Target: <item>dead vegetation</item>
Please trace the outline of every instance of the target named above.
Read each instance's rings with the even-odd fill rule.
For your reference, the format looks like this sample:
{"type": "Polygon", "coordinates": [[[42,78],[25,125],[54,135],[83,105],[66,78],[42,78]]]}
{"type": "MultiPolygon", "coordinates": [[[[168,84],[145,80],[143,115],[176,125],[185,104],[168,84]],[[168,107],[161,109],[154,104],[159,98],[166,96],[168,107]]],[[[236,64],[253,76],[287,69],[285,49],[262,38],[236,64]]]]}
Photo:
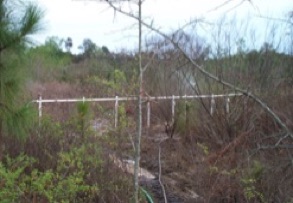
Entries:
{"type": "MultiPolygon", "coordinates": [[[[143,131],[141,143],[141,166],[155,176],[154,180],[141,179],[141,183],[154,197],[157,202],[195,202],[218,203],[266,202],[287,203],[292,202],[293,186],[293,169],[292,165],[293,147],[292,137],[285,133],[283,127],[263,108],[254,100],[244,95],[230,98],[229,111],[227,111],[227,98],[216,98],[213,105],[212,99],[182,100],[176,101],[174,119],[172,115],[172,104],[170,100],[151,102],[151,128],[146,127],[146,107],[147,101],[143,101],[143,131]],[[211,104],[215,108],[211,114],[211,104]]],[[[133,195],[132,166],[124,164],[123,160],[134,160],[134,138],[136,131],[137,106],[135,102],[119,102],[118,126],[114,129],[114,103],[108,102],[103,103],[61,104],[44,104],[43,118],[38,122],[37,116],[25,140],[19,140],[12,136],[4,136],[2,148],[5,156],[1,157],[0,172],[7,171],[13,173],[17,167],[26,166],[14,184],[23,186],[22,193],[15,193],[19,201],[27,202],[50,202],[52,198],[57,201],[102,202],[131,202],[133,195]],[[32,158],[36,161],[27,162],[23,160],[16,162],[23,155],[32,158]],[[59,188],[64,193],[59,193],[53,188],[59,188]],[[41,187],[36,186],[31,182],[37,182],[41,187]],[[16,161],[10,164],[10,158],[16,161]],[[71,188],[72,184],[79,187],[71,188]],[[125,166],[124,171],[120,169],[125,166]]],[[[36,99],[40,93],[44,99],[96,97],[135,96],[137,86],[136,55],[124,53],[109,53],[105,55],[98,52],[86,58],[58,52],[60,63],[49,64],[51,55],[42,58],[41,51],[32,49],[30,54],[34,56],[29,63],[32,76],[27,84],[28,96],[30,100],[36,99]],[[66,66],[62,58],[66,57],[66,66]]],[[[293,127],[292,118],[293,114],[292,73],[287,68],[292,66],[292,55],[281,54],[273,50],[261,50],[209,59],[208,49],[193,50],[194,60],[219,78],[240,86],[266,103],[292,133],[293,127]],[[263,65],[270,66],[267,73],[263,75],[263,65]]],[[[158,96],[235,93],[235,89],[227,87],[214,81],[195,69],[195,65],[189,62],[180,51],[166,42],[159,40],[159,45],[166,44],[172,48],[166,50],[160,49],[155,52],[151,49],[142,53],[143,62],[148,63],[149,67],[145,72],[143,94],[153,96],[158,96]]],[[[15,188],[6,184],[14,176],[10,174],[5,182],[0,179],[0,191],[14,191],[15,188]]],[[[184,48],[184,43],[193,43],[190,38],[188,42],[179,42],[184,48]]]]}
{"type": "MultiPolygon", "coordinates": [[[[253,101],[244,96],[231,98],[229,113],[225,108],[225,99],[215,99],[216,107],[213,115],[210,114],[210,100],[197,100],[179,101],[176,105],[175,120],[171,124],[171,101],[162,102],[156,101],[151,104],[152,112],[151,128],[147,129],[145,124],[142,138],[141,161],[141,166],[149,171],[157,177],[159,176],[159,169],[161,165],[161,181],[165,187],[167,196],[171,202],[177,198],[182,202],[234,202],[290,202],[292,198],[292,159],[293,147],[291,138],[279,139],[283,136],[281,128],[266,112],[253,101]],[[160,165],[158,160],[159,144],[161,148],[160,165]],[[166,133],[166,121],[169,125],[166,133]]],[[[133,142],[135,131],[135,115],[136,109],[135,104],[125,102],[124,109],[119,117],[120,124],[117,129],[109,128],[104,132],[105,136],[94,138],[94,142],[99,142],[105,154],[114,153],[121,159],[133,159],[133,142]]],[[[30,87],[33,96],[41,89],[47,98],[53,97],[58,98],[88,96],[101,96],[102,92],[96,93],[95,85],[106,85],[98,83],[85,83],[81,86],[62,82],[54,82],[30,87]]],[[[292,84],[286,83],[286,88],[272,91],[263,90],[261,96],[292,131],[291,115],[293,114],[292,107],[292,92],[287,90],[292,84]]],[[[63,123],[67,121],[75,110],[75,106],[71,104],[61,104],[53,105],[45,106],[45,112],[63,123]]],[[[109,126],[113,125],[113,116],[114,104],[104,103],[106,104],[91,104],[92,120],[106,119],[109,126]]],[[[152,89],[146,91],[155,95],[166,94],[169,90],[164,81],[169,81],[168,72],[172,72],[172,68],[166,69],[162,79],[153,83],[152,69],[149,70],[147,79],[152,83],[152,89]]],[[[161,188],[157,183],[144,183],[145,187],[154,194],[158,201],[163,198],[161,188]]],[[[204,91],[211,92],[214,88],[219,94],[228,90],[207,80],[210,85],[202,87],[204,91]]],[[[67,141],[78,143],[76,136],[70,137],[72,125],[67,131],[67,141]]],[[[107,162],[106,169],[109,173],[118,170],[116,166],[107,162]]],[[[48,140],[46,146],[59,146],[52,143],[61,141],[53,140],[48,140]]],[[[118,172],[121,176],[131,181],[131,176],[118,172]]],[[[180,94],[181,89],[177,86],[172,90],[180,94]]],[[[119,193],[115,193],[117,199],[122,198],[119,193]]],[[[168,59],[166,64],[173,64],[168,59]]],[[[186,91],[193,91],[186,86],[186,91]]],[[[114,185],[123,183],[117,181],[114,185]]],[[[145,106],[142,112],[146,113],[145,106]]],[[[163,68],[164,62],[160,61],[163,68]]],[[[58,150],[54,148],[52,152],[58,150]]],[[[38,153],[38,149],[33,153],[38,153]]],[[[127,190],[131,190],[131,186],[127,190]]]]}

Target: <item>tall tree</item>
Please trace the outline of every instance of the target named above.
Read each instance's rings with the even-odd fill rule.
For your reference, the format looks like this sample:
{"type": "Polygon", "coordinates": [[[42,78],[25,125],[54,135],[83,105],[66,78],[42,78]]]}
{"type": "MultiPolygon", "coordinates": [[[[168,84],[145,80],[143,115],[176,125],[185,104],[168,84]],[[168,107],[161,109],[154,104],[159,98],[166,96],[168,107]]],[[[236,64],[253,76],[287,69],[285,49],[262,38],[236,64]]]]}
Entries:
{"type": "Polygon", "coordinates": [[[138,104],[137,102],[138,107],[137,116],[137,131],[135,137],[135,142],[134,163],[134,202],[137,203],[139,202],[139,188],[140,190],[139,181],[139,177],[140,159],[141,147],[142,125],[142,107],[143,99],[145,95],[145,93],[143,85],[143,76],[145,71],[149,64],[145,66],[142,65],[142,10],[142,5],[144,1],[142,0],[135,1],[121,0],[106,0],[110,7],[112,7],[116,13],[116,11],[121,12],[121,11],[117,6],[116,8],[115,3],[122,3],[124,2],[133,3],[137,6],[138,12],[135,19],[138,23],[138,62],[137,66],[138,72],[138,81],[137,98],[138,104]]]}
{"type": "Polygon", "coordinates": [[[89,38],[85,38],[83,41],[82,45],[79,46],[79,49],[83,50],[83,55],[89,58],[90,57],[94,54],[97,49],[97,45],[90,39],[89,38]]]}
{"type": "Polygon", "coordinates": [[[73,42],[71,37],[68,37],[65,41],[65,47],[67,52],[71,52],[70,51],[73,45],[73,42]]]}
{"type": "Polygon", "coordinates": [[[14,134],[19,136],[24,135],[27,124],[28,107],[22,105],[20,100],[22,83],[24,78],[24,70],[20,67],[21,59],[21,54],[24,50],[25,47],[30,41],[29,37],[39,31],[42,27],[41,21],[43,13],[39,7],[34,4],[13,0],[0,0],[0,144],[0,158],[5,147],[2,141],[3,136],[14,134]]]}

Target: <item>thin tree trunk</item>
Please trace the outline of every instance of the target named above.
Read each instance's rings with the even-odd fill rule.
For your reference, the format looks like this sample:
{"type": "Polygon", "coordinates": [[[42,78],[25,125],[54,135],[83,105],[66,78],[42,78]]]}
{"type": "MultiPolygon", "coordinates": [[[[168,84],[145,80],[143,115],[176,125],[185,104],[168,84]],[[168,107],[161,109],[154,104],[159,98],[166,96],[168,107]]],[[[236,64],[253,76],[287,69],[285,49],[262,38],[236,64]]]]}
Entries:
{"type": "Polygon", "coordinates": [[[3,147],[4,145],[2,137],[3,136],[2,131],[2,121],[0,118],[0,163],[2,161],[3,155],[3,147]]]}
{"type": "Polygon", "coordinates": [[[164,203],[168,203],[165,189],[164,185],[161,179],[162,173],[161,166],[162,168],[161,163],[161,143],[163,142],[162,140],[159,144],[159,151],[158,155],[159,167],[159,183],[161,187],[164,198],[164,203]]]}
{"type": "Polygon", "coordinates": [[[135,155],[134,159],[135,163],[134,170],[134,197],[135,203],[139,203],[139,176],[138,178],[140,163],[140,147],[141,143],[142,127],[142,107],[143,87],[143,75],[141,55],[141,40],[142,36],[141,19],[141,10],[142,2],[143,1],[139,0],[138,4],[139,14],[138,18],[139,28],[139,41],[138,54],[139,60],[138,58],[139,64],[139,82],[138,103],[138,108],[137,129],[137,133],[135,141],[135,155]]]}

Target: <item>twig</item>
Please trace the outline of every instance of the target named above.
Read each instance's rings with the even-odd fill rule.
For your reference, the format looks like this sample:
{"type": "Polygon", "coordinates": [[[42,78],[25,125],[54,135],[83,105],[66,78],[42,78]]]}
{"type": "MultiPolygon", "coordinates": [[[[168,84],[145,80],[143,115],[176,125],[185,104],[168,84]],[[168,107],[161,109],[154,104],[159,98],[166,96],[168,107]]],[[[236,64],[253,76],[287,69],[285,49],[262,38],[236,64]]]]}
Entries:
{"type": "Polygon", "coordinates": [[[198,64],[183,50],[178,43],[174,41],[171,37],[157,29],[148,24],[144,21],[136,16],[127,12],[116,7],[111,3],[109,1],[109,4],[112,8],[121,13],[129,17],[140,21],[140,23],[149,29],[155,32],[169,41],[174,45],[174,47],[178,49],[188,61],[198,69],[201,73],[214,80],[221,84],[234,90],[235,91],[240,92],[245,96],[249,97],[250,98],[260,105],[265,111],[269,113],[274,120],[280,125],[283,130],[287,132],[289,137],[293,138],[293,134],[292,133],[287,126],[274,111],[272,111],[270,107],[268,105],[255,95],[248,91],[244,89],[238,87],[226,81],[222,80],[222,78],[218,77],[204,69],[204,67],[198,64]]]}

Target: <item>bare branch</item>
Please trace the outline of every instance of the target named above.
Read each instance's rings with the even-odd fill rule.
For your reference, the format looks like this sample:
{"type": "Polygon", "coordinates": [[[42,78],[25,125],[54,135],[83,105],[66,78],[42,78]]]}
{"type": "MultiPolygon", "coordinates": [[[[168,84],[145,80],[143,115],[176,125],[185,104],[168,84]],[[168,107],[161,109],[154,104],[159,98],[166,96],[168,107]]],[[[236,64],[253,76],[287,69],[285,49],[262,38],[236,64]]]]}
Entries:
{"type": "Polygon", "coordinates": [[[256,17],[268,20],[279,21],[277,22],[287,23],[292,25],[293,23],[289,21],[291,20],[290,19],[278,18],[271,17],[267,16],[260,15],[256,16],[256,17]]]}
{"type": "Polygon", "coordinates": [[[232,89],[235,91],[240,92],[245,96],[249,97],[250,98],[260,105],[264,110],[272,116],[284,131],[286,131],[291,138],[293,138],[293,134],[292,133],[287,126],[280,118],[268,105],[255,95],[250,92],[247,90],[238,87],[226,81],[225,81],[211,73],[205,70],[204,67],[198,64],[190,57],[189,56],[184,49],[180,47],[181,46],[170,37],[158,29],[155,28],[145,22],[141,19],[140,19],[136,16],[127,12],[116,7],[111,3],[109,1],[109,4],[112,8],[125,15],[131,18],[138,20],[143,25],[149,29],[155,32],[173,44],[177,49],[181,51],[181,52],[188,61],[198,69],[201,73],[223,85],[232,89]]]}
{"type": "MultiPolygon", "coordinates": [[[[227,5],[232,2],[234,2],[234,0],[227,0],[220,5],[208,11],[208,12],[212,12],[217,10],[227,5]]],[[[241,5],[246,1],[249,1],[250,3],[250,0],[243,0],[241,1],[236,5],[229,9],[230,10],[225,11],[225,13],[229,12],[233,10],[241,5]]]]}
{"type": "Polygon", "coordinates": [[[148,68],[155,56],[155,54],[156,56],[155,51],[152,55],[151,59],[149,60],[147,64],[143,67],[141,71],[144,72],[145,72],[147,68],[148,68]]]}

